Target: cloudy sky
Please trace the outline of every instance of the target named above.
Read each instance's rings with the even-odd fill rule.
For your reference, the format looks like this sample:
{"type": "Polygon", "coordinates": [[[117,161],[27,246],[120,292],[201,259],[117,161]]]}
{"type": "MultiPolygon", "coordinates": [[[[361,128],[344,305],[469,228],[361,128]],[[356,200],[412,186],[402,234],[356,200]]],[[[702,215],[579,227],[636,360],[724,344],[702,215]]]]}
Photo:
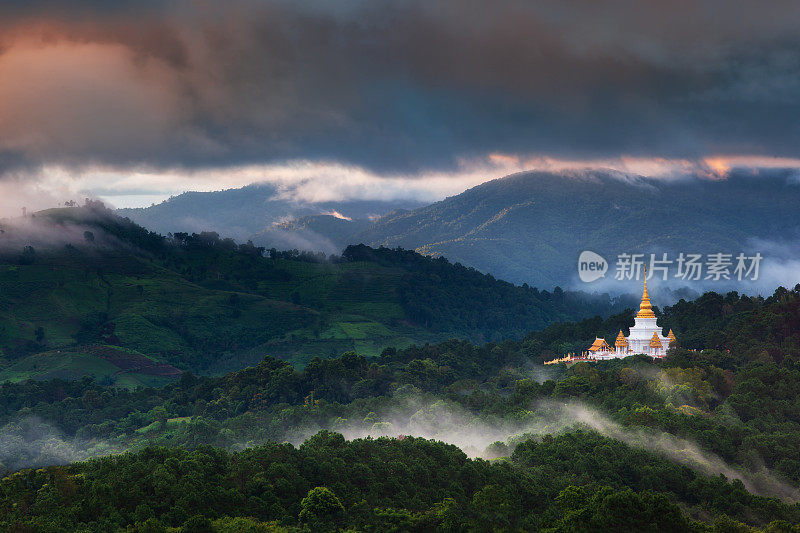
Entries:
{"type": "Polygon", "coordinates": [[[251,0],[205,1],[4,0],[0,5],[0,207],[90,191],[120,205],[149,203],[176,192],[225,188],[261,180],[314,182],[310,196],[402,195],[433,199],[521,169],[603,166],[652,175],[697,172],[718,176],[733,166],[799,167],[800,120],[800,8],[794,0],[764,2],[696,1],[514,1],[251,0]]]}

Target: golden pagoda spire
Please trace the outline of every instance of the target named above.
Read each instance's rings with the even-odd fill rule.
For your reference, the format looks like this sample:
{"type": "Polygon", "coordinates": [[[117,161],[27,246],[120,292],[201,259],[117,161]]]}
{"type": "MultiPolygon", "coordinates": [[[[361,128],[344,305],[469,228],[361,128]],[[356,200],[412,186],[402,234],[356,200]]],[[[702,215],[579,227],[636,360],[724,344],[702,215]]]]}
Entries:
{"type": "Polygon", "coordinates": [[[655,318],[655,314],[652,310],[652,306],[650,302],[649,295],[647,289],[647,270],[645,264],[644,269],[645,274],[644,279],[644,289],[642,299],[640,306],[639,311],[636,316],[638,318],[655,318]]]}

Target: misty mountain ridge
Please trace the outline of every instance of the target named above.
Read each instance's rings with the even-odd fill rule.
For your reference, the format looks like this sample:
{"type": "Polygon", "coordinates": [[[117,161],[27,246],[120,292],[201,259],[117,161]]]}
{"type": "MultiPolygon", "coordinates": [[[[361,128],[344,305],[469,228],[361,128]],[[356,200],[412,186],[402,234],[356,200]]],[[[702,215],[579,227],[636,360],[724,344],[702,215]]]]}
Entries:
{"type": "Polygon", "coordinates": [[[665,302],[707,290],[757,293],[797,283],[800,265],[795,258],[800,248],[800,186],[792,170],[731,171],[726,179],[714,180],[699,177],[651,178],[608,170],[560,172],[524,172],[493,180],[429,205],[410,210],[387,202],[355,201],[298,206],[277,198],[277,190],[255,186],[218,193],[188,193],[152,208],[120,211],[154,230],[190,225],[225,232],[226,228],[240,228],[228,234],[240,237],[256,226],[246,237],[267,248],[312,250],[336,253],[352,243],[411,249],[426,255],[442,256],[512,282],[544,287],[558,286],[616,293],[637,291],[640,280],[615,278],[618,254],[643,254],[647,262],[651,254],[666,254],[673,263],[666,282],[658,278],[650,284],[665,302]],[[705,280],[705,271],[698,280],[678,280],[675,262],[679,254],[730,254],[733,262],[738,253],[763,255],[758,280],[705,280]],[[607,261],[606,276],[592,283],[583,283],[578,279],[577,258],[585,249],[597,253],[607,261]],[[377,212],[384,206],[385,214],[373,221],[364,215],[377,212]],[[188,214],[209,213],[201,219],[188,214]]]}
{"type": "Polygon", "coordinates": [[[257,183],[240,188],[209,192],[186,192],[147,208],[130,208],[117,210],[118,214],[159,233],[214,231],[242,242],[255,237],[257,244],[283,249],[298,249],[339,253],[343,247],[338,236],[361,231],[368,222],[398,209],[411,209],[423,206],[424,202],[407,199],[389,201],[373,200],[352,200],[313,202],[293,198],[290,191],[269,183],[257,183]],[[308,219],[301,228],[295,228],[291,221],[317,216],[326,217],[343,221],[337,225],[308,219]],[[318,234],[313,228],[320,224],[324,226],[318,234]],[[265,231],[269,239],[256,236],[265,231]],[[355,221],[351,228],[345,222],[355,221]],[[346,231],[341,226],[349,227],[346,231]]]}
{"type": "Polygon", "coordinates": [[[325,214],[323,215],[307,215],[281,222],[274,223],[267,228],[253,235],[251,239],[254,243],[279,250],[292,249],[311,251],[319,251],[329,254],[338,254],[349,244],[351,236],[369,228],[373,222],[367,219],[349,219],[338,216],[325,214]]]}
{"type": "Polygon", "coordinates": [[[484,183],[465,192],[411,212],[384,217],[354,239],[370,244],[407,247],[428,255],[441,255],[513,282],[549,286],[556,285],[616,291],[630,290],[632,280],[614,281],[615,264],[619,254],[663,254],[675,261],[679,253],[761,253],[764,257],[758,282],[676,281],[670,271],[670,281],[654,280],[654,289],[687,287],[691,290],[769,290],[780,283],[791,287],[796,283],[794,255],[800,223],[800,187],[789,170],[757,173],[733,172],[724,181],[693,178],[657,179],[600,170],[568,173],[524,172],[484,183]],[[609,262],[606,277],[592,284],[578,281],[577,260],[584,249],[598,253],[609,262]]]}

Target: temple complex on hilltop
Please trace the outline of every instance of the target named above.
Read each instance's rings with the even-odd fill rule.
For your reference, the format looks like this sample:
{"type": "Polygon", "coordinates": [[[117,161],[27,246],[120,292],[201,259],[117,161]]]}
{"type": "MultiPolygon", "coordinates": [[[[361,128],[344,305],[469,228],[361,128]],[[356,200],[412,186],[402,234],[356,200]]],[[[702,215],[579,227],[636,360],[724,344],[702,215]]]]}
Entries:
{"type": "Polygon", "coordinates": [[[544,363],[553,364],[561,362],[603,360],[626,357],[637,354],[644,354],[653,357],[664,357],[671,344],[675,341],[675,337],[671,329],[666,337],[661,329],[657,324],[657,319],[653,311],[647,288],[646,270],[645,272],[644,291],[634,325],[630,329],[629,335],[625,337],[620,329],[612,348],[604,338],[596,338],[587,351],[578,356],[572,355],[544,363]]]}

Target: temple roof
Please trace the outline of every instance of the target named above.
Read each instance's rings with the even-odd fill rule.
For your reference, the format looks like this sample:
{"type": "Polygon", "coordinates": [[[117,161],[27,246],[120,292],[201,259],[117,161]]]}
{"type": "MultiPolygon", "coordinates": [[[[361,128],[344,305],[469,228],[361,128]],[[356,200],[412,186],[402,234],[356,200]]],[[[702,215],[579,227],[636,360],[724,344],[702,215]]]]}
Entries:
{"type": "Polygon", "coordinates": [[[649,344],[651,348],[661,348],[662,346],[660,339],[657,332],[654,331],[654,332],[649,344]]]}
{"type": "Polygon", "coordinates": [[[602,338],[596,338],[592,345],[590,346],[589,351],[598,351],[603,349],[610,350],[610,347],[606,341],[602,338]]]}
{"type": "Polygon", "coordinates": [[[672,329],[670,329],[668,334],[667,336],[670,340],[671,341],[675,341],[676,339],[672,329]]]}
{"type": "Polygon", "coordinates": [[[615,342],[615,346],[618,347],[627,347],[628,343],[621,330],[620,330],[615,342]]]}

